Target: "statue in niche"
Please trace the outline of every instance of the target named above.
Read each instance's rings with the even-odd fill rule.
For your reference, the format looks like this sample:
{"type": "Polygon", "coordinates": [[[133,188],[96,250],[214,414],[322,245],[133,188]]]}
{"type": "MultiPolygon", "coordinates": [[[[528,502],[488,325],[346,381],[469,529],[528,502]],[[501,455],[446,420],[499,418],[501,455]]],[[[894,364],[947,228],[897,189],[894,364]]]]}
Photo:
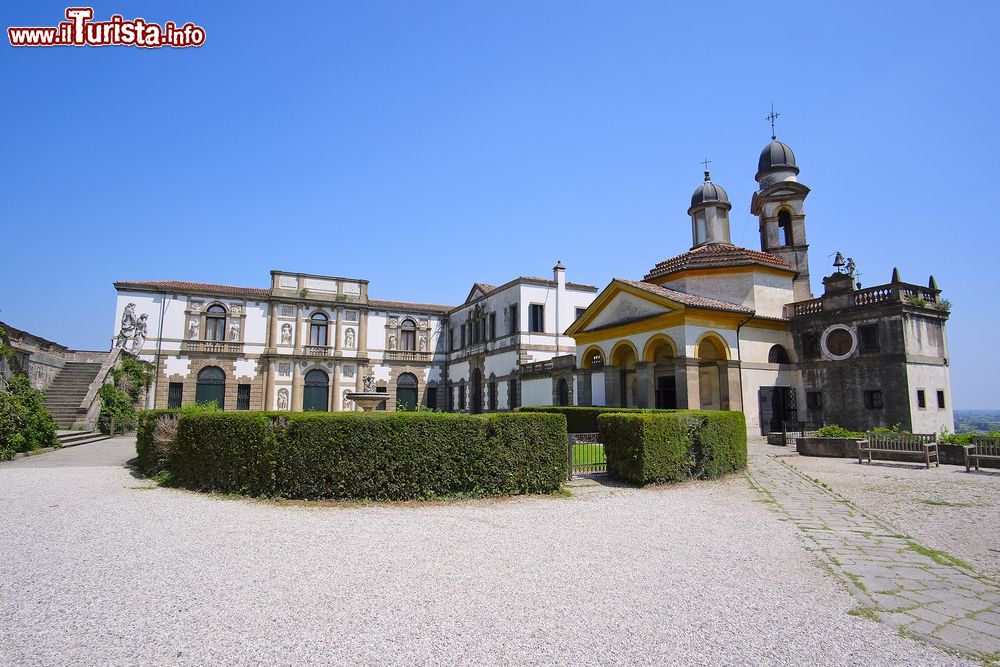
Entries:
{"type": "Polygon", "coordinates": [[[189,340],[197,340],[199,337],[199,333],[200,321],[197,317],[190,318],[188,329],[188,336],[189,340]]]}
{"type": "Polygon", "coordinates": [[[350,391],[348,388],[343,391],[342,406],[344,411],[352,411],[354,408],[353,401],[349,400],[347,396],[350,391]]]}
{"type": "Polygon", "coordinates": [[[281,327],[281,344],[286,345],[290,345],[292,342],[292,327],[290,323],[283,323],[281,327]]]}
{"type": "Polygon", "coordinates": [[[233,321],[230,326],[229,337],[230,341],[238,342],[240,337],[240,325],[238,321],[233,321]]]}
{"type": "Polygon", "coordinates": [[[426,334],[422,333],[419,338],[418,348],[420,352],[425,352],[427,348],[427,338],[426,334]]]}
{"type": "Polygon", "coordinates": [[[373,393],[376,391],[375,384],[375,378],[373,374],[368,376],[364,376],[363,381],[364,393],[373,393]]]}
{"type": "Polygon", "coordinates": [[[132,342],[131,353],[138,355],[142,348],[147,336],[147,323],[148,315],[144,313],[140,315],[139,319],[136,325],[134,337],[132,342]]]}
{"type": "Polygon", "coordinates": [[[345,347],[350,348],[355,348],[355,333],[353,328],[348,328],[345,333],[345,347]]]}
{"type": "Polygon", "coordinates": [[[277,399],[277,410],[282,411],[287,411],[289,406],[289,394],[287,388],[282,388],[278,390],[277,399]]]}
{"type": "Polygon", "coordinates": [[[390,335],[389,338],[388,345],[388,349],[391,350],[396,350],[397,346],[396,336],[394,335],[390,335]]]}
{"type": "Polygon", "coordinates": [[[125,348],[128,341],[134,337],[137,322],[135,314],[136,303],[128,303],[125,308],[122,318],[120,331],[117,337],[116,347],[125,348]]]}

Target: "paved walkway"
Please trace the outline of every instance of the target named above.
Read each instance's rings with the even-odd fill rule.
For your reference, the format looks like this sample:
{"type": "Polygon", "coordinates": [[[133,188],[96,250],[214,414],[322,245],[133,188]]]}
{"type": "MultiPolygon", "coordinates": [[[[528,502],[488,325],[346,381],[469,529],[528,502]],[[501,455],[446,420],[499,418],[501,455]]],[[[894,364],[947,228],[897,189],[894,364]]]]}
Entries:
{"type": "Polygon", "coordinates": [[[981,576],[953,556],[924,548],[905,535],[901,535],[822,485],[808,478],[781,457],[752,446],[749,469],[752,480],[777,508],[799,527],[808,543],[844,581],[861,603],[882,621],[897,628],[904,634],[911,634],[963,653],[975,653],[988,659],[1000,660],[1000,587],[981,576]]]}

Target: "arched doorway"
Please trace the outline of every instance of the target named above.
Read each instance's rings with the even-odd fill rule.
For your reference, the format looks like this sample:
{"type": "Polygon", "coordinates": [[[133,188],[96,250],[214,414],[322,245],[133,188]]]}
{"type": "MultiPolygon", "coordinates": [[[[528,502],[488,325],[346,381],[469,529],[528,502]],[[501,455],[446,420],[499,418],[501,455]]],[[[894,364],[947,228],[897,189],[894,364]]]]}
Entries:
{"type": "Polygon", "coordinates": [[[618,407],[635,407],[637,391],[636,382],[636,371],[637,355],[635,347],[631,344],[623,341],[618,343],[612,351],[610,357],[611,365],[617,369],[619,376],[619,386],[618,407]]]}
{"type": "Polygon", "coordinates": [[[724,344],[714,336],[706,336],[699,343],[697,349],[697,356],[699,360],[699,380],[700,408],[707,410],[723,410],[722,392],[723,366],[727,358],[724,344]]]}
{"type": "Polygon", "coordinates": [[[218,408],[224,409],[225,387],[226,376],[224,371],[220,368],[215,366],[208,366],[199,371],[197,378],[196,395],[195,399],[197,403],[209,403],[214,402],[218,408]]]}
{"type": "Polygon", "coordinates": [[[413,411],[416,409],[418,393],[418,382],[415,375],[407,372],[398,376],[396,383],[396,411],[413,411]]]}
{"type": "Polygon", "coordinates": [[[674,409],[678,408],[676,377],[676,348],[672,339],[664,334],[657,334],[646,343],[643,357],[645,361],[653,364],[654,399],[653,406],[659,409],[674,409]]]}
{"type": "Polygon", "coordinates": [[[569,406],[569,392],[567,380],[564,377],[558,380],[557,389],[558,406],[569,406]]]}
{"type": "Polygon", "coordinates": [[[471,392],[471,407],[470,411],[474,414],[480,414],[482,411],[482,375],[480,369],[474,369],[472,373],[471,392]]]}
{"type": "Polygon", "coordinates": [[[306,373],[304,382],[303,403],[303,410],[307,412],[311,411],[324,412],[328,411],[329,383],[327,374],[323,371],[319,369],[313,369],[306,373]]]}
{"type": "Polygon", "coordinates": [[[777,364],[790,364],[790,357],[785,347],[776,344],[769,350],[768,359],[768,363],[777,364]]]}

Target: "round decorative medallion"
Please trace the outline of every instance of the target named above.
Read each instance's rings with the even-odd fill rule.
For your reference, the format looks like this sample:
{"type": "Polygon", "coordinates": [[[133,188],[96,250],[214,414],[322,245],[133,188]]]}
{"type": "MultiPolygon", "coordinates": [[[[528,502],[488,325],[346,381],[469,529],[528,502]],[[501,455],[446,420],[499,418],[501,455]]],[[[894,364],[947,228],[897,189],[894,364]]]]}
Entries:
{"type": "Polygon", "coordinates": [[[858,343],[857,336],[851,328],[843,325],[836,325],[829,328],[823,333],[822,340],[822,347],[824,352],[827,357],[833,360],[842,360],[851,356],[857,348],[858,343]]]}

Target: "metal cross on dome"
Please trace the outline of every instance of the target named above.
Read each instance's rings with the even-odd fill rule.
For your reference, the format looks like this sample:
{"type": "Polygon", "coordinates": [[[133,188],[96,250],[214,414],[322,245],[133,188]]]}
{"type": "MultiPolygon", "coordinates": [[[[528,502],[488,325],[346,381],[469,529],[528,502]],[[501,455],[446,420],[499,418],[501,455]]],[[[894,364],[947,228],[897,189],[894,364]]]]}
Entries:
{"type": "Polygon", "coordinates": [[[708,165],[709,165],[711,161],[709,159],[705,158],[701,163],[705,166],[705,170],[708,171],[708,165]]]}
{"type": "Polygon", "coordinates": [[[772,133],[772,140],[776,140],[775,125],[775,121],[780,115],[780,113],[775,112],[773,106],[773,101],[771,107],[771,112],[764,118],[770,121],[771,125],[772,133]]]}

